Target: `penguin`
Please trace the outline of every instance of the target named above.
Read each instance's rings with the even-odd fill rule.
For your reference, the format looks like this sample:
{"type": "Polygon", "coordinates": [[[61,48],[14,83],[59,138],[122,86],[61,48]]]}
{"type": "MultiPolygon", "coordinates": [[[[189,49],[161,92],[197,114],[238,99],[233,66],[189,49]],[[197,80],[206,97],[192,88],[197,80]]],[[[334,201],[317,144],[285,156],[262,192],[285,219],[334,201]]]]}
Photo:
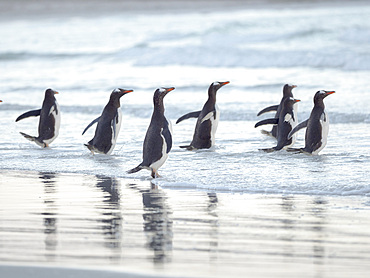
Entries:
{"type": "Polygon", "coordinates": [[[325,106],[323,100],[329,95],[335,93],[335,91],[329,91],[321,90],[315,93],[314,100],[314,106],[311,112],[309,119],[304,121],[299,124],[289,133],[288,138],[292,137],[295,133],[301,129],[306,127],[305,140],[305,148],[291,148],[287,150],[294,152],[294,151],[301,152],[309,154],[316,155],[326,146],[328,133],[329,129],[329,120],[328,116],[325,111],[325,106]]]}
{"type": "Polygon", "coordinates": [[[38,145],[44,148],[48,147],[57,137],[59,133],[60,124],[61,118],[59,106],[55,98],[55,94],[58,94],[58,92],[49,88],[45,91],[45,95],[41,110],[40,109],[29,111],[19,116],[16,120],[17,122],[25,118],[32,117],[40,116],[38,130],[39,135],[36,137],[28,135],[22,132],[19,133],[29,140],[34,142],[38,145]]]}
{"type": "MultiPolygon", "coordinates": [[[[283,96],[280,102],[280,104],[267,107],[258,112],[257,116],[259,116],[267,112],[276,111],[275,116],[275,118],[279,118],[280,113],[283,101],[287,98],[291,97],[293,98],[292,90],[297,87],[297,85],[287,84],[285,84],[283,88],[283,96]]],[[[261,130],[261,133],[277,138],[277,127],[278,126],[274,125],[271,131],[261,130]]],[[[298,109],[293,109],[295,117],[295,119],[297,115],[296,110],[298,109]]]]}
{"type": "Polygon", "coordinates": [[[277,125],[277,144],[274,148],[262,149],[263,151],[268,152],[277,151],[282,149],[286,149],[291,146],[295,143],[296,137],[288,138],[289,132],[293,130],[293,129],[297,124],[297,118],[294,112],[294,107],[293,109],[294,104],[300,101],[299,99],[295,99],[291,97],[285,99],[281,105],[281,109],[278,118],[265,119],[255,124],[255,128],[261,125],[269,124],[273,124],[277,125]]]}
{"type": "Polygon", "coordinates": [[[154,108],[150,124],[147,130],[143,144],[143,161],[136,167],[128,171],[128,173],[134,173],[144,169],[150,170],[153,178],[159,177],[158,170],[165,162],[172,147],[172,129],[171,122],[165,117],[164,112],[165,110],[163,100],[166,95],[171,91],[175,89],[173,86],[169,88],[158,88],[155,92],[153,98],[154,108]]]}
{"type": "Polygon", "coordinates": [[[93,124],[97,123],[94,137],[85,145],[92,153],[111,154],[115,146],[118,135],[120,130],[122,119],[122,115],[120,107],[120,98],[124,95],[128,93],[133,92],[133,90],[125,90],[120,88],[116,88],[111,93],[109,101],[105,107],[101,115],[90,123],[85,129],[82,134],[83,135],[93,124]]]}
{"type": "Polygon", "coordinates": [[[177,120],[176,123],[177,124],[186,119],[191,118],[197,118],[197,122],[196,124],[192,142],[188,145],[184,146],[180,146],[180,148],[186,148],[187,150],[208,149],[215,145],[215,135],[220,117],[220,113],[217,105],[216,104],[216,94],[219,89],[225,85],[231,83],[228,81],[224,82],[215,82],[211,84],[208,90],[208,99],[204,105],[201,111],[190,112],[190,113],[184,115],[177,120]]]}

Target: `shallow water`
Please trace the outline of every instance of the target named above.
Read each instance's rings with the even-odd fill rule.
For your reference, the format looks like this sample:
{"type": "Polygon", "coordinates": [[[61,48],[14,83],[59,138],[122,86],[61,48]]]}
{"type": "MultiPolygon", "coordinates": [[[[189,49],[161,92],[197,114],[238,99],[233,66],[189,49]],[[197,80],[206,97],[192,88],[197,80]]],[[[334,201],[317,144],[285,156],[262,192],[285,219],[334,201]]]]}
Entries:
{"type": "Polygon", "coordinates": [[[183,189],[178,190],[158,188],[150,182],[88,175],[1,171],[0,188],[0,259],[2,263],[31,263],[61,266],[88,266],[119,271],[138,270],[153,274],[205,277],[226,277],[250,274],[256,277],[296,277],[297,273],[305,277],[346,277],[350,274],[354,277],[368,272],[368,261],[370,257],[370,238],[368,233],[370,208],[367,197],[344,197],[264,194],[238,194],[198,191],[183,189]]]}
{"type": "MultiPolygon", "coordinates": [[[[360,265],[359,271],[369,270],[365,263],[369,247],[368,230],[370,147],[370,120],[368,110],[370,99],[370,39],[369,4],[356,2],[356,5],[282,5],[280,9],[264,8],[201,12],[180,11],[175,15],[165,11],[159,16],[156,12],[104,13],[98,16],[58,14],[33,18],[13,16],[0,21],[0,100],[0,146],[1,192],[1,238],[10,238],[3,245],[2,260],[9,262],[42,262],[99,265],[108,264],[119,267],[141,266],[146,270],[161,269],[166,274],[185,268],[188,274],[188,263],[196,265],[193,275],[215,276],[216,269],[221,276],[231,270],[236,276],[246,270],[257,273],[270,270],[260,265],[271,263],[271,274],[280,269],[293,273],[305,266],[309,269],[307,277],[337,271],[340,277],[344,266],[360,265]],[[334,94],[325,99],[330,126],[327,146],[317,157],[283,152],[267,154],[258,150],[274,146],[274,140],[261,134],[253,125],[262,118],[255,115],[260,109],[279,102],[285,82],[299,85],[292,93],[299,99],[298,120],[306,120],[312,108],[314,93],[320,89],[335,90],[334,94]],[[173,86],[177,88],[165,97],[166,114],[173,121],[174,145],[167,161],[159,171],[162,177],[152,181],[146,170],[130,175],[125,172],[141,162],[142,144],[152,111],[152,93],[160,86],[173,86]],[[94,135],[93,127],[82,137],[83,129],[100,114],[112,90],[117,87],[135,90],[121,98],[123,121],[117,144],[111,156],[98,155],[92,156],[84,146],[94,135]],[[218,91],[217,102],[221,112],[215,147],[210,150],[189,152],[177,147],[191,142],[195,121],[187,120],[175,126],[176,119],[187,112],[199,110],[206,100],[208,86],[216,80],[231,82],[218,91]],[[42,149],[23,138],[19,131],[36,136],[38,119],[31,118],[15,123],[15,118],[26,111],[39,108],[48,86],[60,92],[57,98],[61,107],[62,119],[60,134],[49,149],[42,149]],[[143,196],[160,203],[146,209],[143,196]],[[151,183],[160,188],[151,191],[151,183]],[[216,213],[212,205],[216,197],[216,213]]],[[[300,131],[295,147],[304,146],[304,132],[300,131]]]]}

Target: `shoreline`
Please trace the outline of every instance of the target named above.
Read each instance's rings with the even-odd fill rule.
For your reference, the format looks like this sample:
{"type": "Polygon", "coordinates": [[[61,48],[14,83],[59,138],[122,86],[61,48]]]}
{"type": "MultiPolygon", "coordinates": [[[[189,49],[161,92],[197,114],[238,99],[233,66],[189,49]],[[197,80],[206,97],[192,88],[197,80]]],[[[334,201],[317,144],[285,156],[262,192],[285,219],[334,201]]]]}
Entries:
{"type": "Polygon", "coordinates": [[[292,9],[305,7],[309,8],[313,6],[319,5],[323,7],[343,5],[353,5],[355,1],[359,5],[368,5],[368,1],[360,0],[344,2],[339,0],[335,1],[326,0],[324,1],[305,1],[283,0],[278,1],[272,0],[265,0],[261,1],[255,0],[232,0],[228,1],[222,0],[197,0],[158,0],[154,1],[146,0],[134,0],[124,1],[112,0],[102,1],[98,0],[78,1],[69,0],[65,1],[57,1],[39,0],[35,1],[19,0],[10,1],[0,0],[0,21],[15,20],[23,20],[32,19],[40,17],[54,18],[75,17],[79,16],[84,17],[95,17],[107,15],[116,15],[128,13],[171,13],[187,13],[192,12],[205,13],[229,10],[231,11],[247,9],[275,9],[288,8],[292,9]]]}

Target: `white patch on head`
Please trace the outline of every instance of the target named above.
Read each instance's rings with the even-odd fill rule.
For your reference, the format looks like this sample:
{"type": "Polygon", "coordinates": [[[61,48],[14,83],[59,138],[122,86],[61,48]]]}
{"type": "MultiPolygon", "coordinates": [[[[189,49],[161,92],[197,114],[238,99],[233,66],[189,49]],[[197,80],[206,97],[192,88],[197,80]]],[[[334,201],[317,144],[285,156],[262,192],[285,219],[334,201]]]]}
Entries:
{"type": "Polygon", "coordinates": [[[119,88],[117,88],[113,90],[113,93],[120,93],[121,92],[119,88]]]}
{"type": "Polygon", "coordinates": [[[320,90],[319,93],[321,94],[325,94],[327,93],[323,90],[320,90]]]}
{"type": "Polygon", "coordinates": [[[214,86],[220,85],[220,83],[219,82],[215,82],[211,84],[214,86]]]}
{"type": "Polygon", "coordinates": [[[159,92],[162,93],[166,91],[166,89],[161,87],[160,89],[159,87],[159,92]]]}

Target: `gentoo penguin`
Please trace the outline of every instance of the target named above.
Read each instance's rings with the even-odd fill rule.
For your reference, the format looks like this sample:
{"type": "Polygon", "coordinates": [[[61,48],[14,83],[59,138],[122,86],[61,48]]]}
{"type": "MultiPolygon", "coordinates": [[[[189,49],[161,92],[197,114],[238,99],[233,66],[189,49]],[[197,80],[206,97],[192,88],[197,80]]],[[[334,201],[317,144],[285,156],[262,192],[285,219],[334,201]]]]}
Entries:
{"type": "Polygon", "coordinates": [[[118,135],[120,130],[121,124],[122,115],[120,107],[120,98],[124,95],[128,93],[133,92],[133,90],[126,90],[118,88],[111,92],[109,101],[102,112],[101,116],[92,121],[85,129],[82,134],[83,135],[93,124],[97,123],[94,138],[84,145],[94,154],[94,152],[104,154],[111,154],[115,146],[118,135]]]}
{"type": "Polygon", "coordinates": [[[164,114],[164,105],[163,100],[165,95],[176,88],[173,87],[169,88],[159,88],[155,91],[153,99],[154,107],[150,124],[147,130],[143,145],[143,161],[136,167],[128,171],[128,173],[134,173],[144,169],[150,170],[153,178],[159,177],[158,170],[165,162],[172,147],[172,131],[171,122],[167,120],[164,114]]]}
{"type": "MultiPolygon", "coordinates": [[[[285,84],[283,88],[283,96],[280,102],[280,104],[267,107],[258,112],[257,116],[259,116],[267,112],[276,111],[275,118],[279,118],[280,113],[283,101],[287,98],[292,97],[293,99],[292,89],[296,88],[298,86],[289,84],[285,84]]],[[[277,138],[277,127],[278,126],[274,125],[271,131],[261,130],[262,133],[273,137],[277,138]]],[[[293,109],[295,117],[297,116],[296,109],[293,109]]]]}
{"type": "Polygon", "coordinates": [[[205,149],[210,148],[215,145],[215,135],[217,128],[219,120],[220,114],[218,107],[216,104],[216,94],[219,89],[223,86],[231,82],[227,81],[225,82],[215,82],[211,84],[208,90],[208,99],[204,105],[201,111],[197,111],[186,114],[179,118],[176,122],[177,124],[186,119],[191,118],[197,118],[197,122],[196,124],[192,142],[188,145],[184,146],[180,146],[180,148],[185,148],[189,150],[205,149]]]}
{"type": "Polygon", "coordinates": [[[40,116],[38,131],[39,134],[38,137],[31,136],[21,132],[19,133],[27,139],[34,142],[38,145],[44,148],[49,146],[57,137],[59,133],[60,124],[61,118],[59,106],[55,98],[55,94],[58,94],[58,92],[48,88],[45,92],[45,97],[41,109],[33,110],[25,113],[19,116],[16,120],[16,122],[25,118],[33,116],[40,116]]]}
{"type": "Polygon", "coordinates": [[[297,124],[297,118],[294,112],[294,107],[293,109],[294,104],[300,101],[291,97],[285,99],[281,105],[281,109],[278,118],[266,119],[256,123],[255,127],[262,125],[269,124],[273,124],[277,125],[277,144],[274,148],[262,149],[263,151],[268,152],[277,151],[282,149],[286,149],[291,146],[295,143],[296,137],[288,138],[289,132],[293,130],[293,129],[297,124]]]}
{"type": "Polygon", "coordinates": [[[327,138],[329,129],[329,120],[328,116],[325,111],[325,107],[323,99],[329,95],[335,93],[335,91],[327,91],[321,90],[315,93],[314,100],[314,106],[311,112],[309,119],[306,120],[297,125],[288,135],[289,138],[293,136],[299,130],[306,127],[305,140],[305,147],[296,149],[294,148],[288,149],[288,151],[297,151],[315,155],[319,153],[325,146],[327,142],[327,138]]]}

